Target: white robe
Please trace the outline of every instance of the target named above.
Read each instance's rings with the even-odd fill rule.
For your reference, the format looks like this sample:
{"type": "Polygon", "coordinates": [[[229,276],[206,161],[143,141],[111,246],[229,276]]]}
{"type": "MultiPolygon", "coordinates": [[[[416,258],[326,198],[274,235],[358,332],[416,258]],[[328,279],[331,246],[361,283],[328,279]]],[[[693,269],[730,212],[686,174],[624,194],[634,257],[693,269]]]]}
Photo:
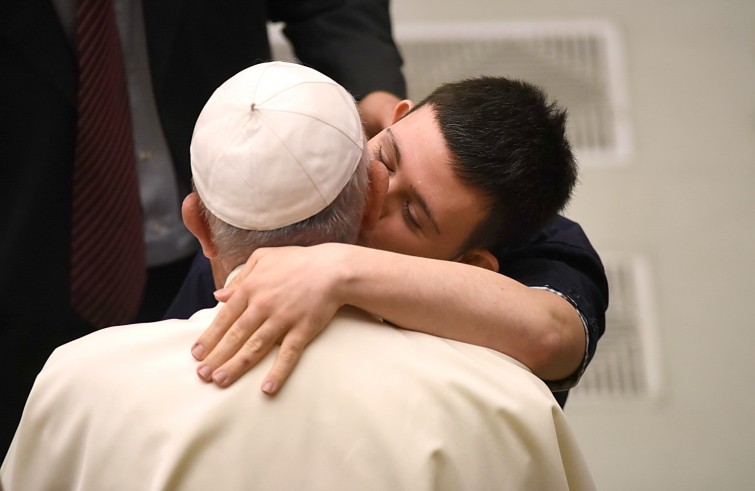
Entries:
{"type": "Polygon", "coordinates": [[[5,491],[85,490],[100,491],[196,490],[209,491],[237,490],[410,491],[437,490],[591,490],[594,484],[563,413],[544,384],[515,360],[492,350],[389,326],[355,309],[345,308],[309,347],[280,394],[270,398],[258,389],[274,358],[270,356],[228,389],[201,382],[195,374],[196,362],[189,353],[192,344],[217,312],[217,308],[198,312],[189,320],[116,327],[97,332],[56,349],[38,377],[0,474],[5,491]]]}

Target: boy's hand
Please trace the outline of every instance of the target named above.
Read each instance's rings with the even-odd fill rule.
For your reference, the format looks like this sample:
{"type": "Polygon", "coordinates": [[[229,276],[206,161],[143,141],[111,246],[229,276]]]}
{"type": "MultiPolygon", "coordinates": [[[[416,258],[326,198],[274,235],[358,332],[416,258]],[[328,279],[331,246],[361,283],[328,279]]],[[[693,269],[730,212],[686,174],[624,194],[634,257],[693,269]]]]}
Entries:
{"type": "Polygon", "coordinates": [[[212,381],[221,387],[227,387],[253,367],[279,342],[281,345],[274,363],[261,387],[265,393],[275,394],[290,375],[306,347],[328,324],[342,304],[336,299],[335,290],[338,274],[337,243],[309,247],[286,247],[257,249],[229,287],[215,293],[218,300],[227,302],[212,323],[192,347],[192,355],[201,362],[197,368],[198,375],[206,382],[212,381]]]}

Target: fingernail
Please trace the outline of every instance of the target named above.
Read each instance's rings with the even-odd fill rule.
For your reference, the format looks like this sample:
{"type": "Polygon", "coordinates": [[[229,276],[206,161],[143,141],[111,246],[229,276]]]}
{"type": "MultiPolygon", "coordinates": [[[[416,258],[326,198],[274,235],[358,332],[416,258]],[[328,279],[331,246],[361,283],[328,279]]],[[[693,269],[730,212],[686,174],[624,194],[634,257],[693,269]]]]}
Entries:
{"type": "Polygon", "coordinates": [[[225,288],[221,288],[213,292],[213,295],[217,297],[217,296],[222,295],[226,293],[226,289],[225,288]]]}
{"type": "Polygon", "coordinates": [[[197,359],[201,359],[204,355],[205,354],[205,350],[203,345],[196,343],[198,344],[195,344],[191,351],[192,355],[197,359]]]}
{"type": "Polygon", "coordinates": [[[197,371],[201,378],[205,379],[205,380],[209,379],[209,378],[211,374],[211,370],[209,366],[205,365],[200,365],[197,370],[197,371]]]}
{"type": "Polygon", "coordinates": [[[221,370],[213,374],[213,378],[214,382],[221,385],[224,384],[227,378],[227,374],[226,372],[221,370]]]}
{"type": "Polygon", "coordinates": [[[269,381],[267,381],[263,384],[262,389],[262,391],[268,394],[272,394],[274,390],[274,386],[273,382],[269,381]]]}

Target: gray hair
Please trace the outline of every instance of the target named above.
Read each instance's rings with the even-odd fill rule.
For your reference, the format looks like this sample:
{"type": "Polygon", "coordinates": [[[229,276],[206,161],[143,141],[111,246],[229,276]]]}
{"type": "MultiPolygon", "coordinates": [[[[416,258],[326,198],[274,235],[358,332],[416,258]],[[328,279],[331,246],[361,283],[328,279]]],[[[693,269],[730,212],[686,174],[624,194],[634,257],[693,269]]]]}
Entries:
{"type": "Polygon", "coordinates": [[[231,225],[221,220],[206,208],[200,196],[200,209],[210,228],[213,242],[217,248],[219,259],[245,262],[256,249],[264,247],[293,246],[309,246],[327,242],[354,243],[358,236],[363,215],[365,210],[368,181],[368,168],[370,157],[365,140],[363,154],[352,177],[334,201],[319,213],[299,222],[277,229],[266,231],[258,231],[242,229],[231,225]]]}

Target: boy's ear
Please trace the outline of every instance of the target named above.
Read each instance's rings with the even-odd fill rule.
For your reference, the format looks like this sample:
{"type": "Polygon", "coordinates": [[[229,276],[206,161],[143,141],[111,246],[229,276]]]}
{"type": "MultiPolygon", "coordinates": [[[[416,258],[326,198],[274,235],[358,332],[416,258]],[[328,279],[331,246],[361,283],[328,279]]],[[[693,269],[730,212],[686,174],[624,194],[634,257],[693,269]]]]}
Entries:
{"type": "Polygon", "coordinates": [[[395,123],[402,118],[414,107],[414,103],[407,99],[405,99],[396,104],[393,110],[393,114],[391,124],[395,123]]]}
{"type": "Polygon", "coordinates": [[[373,229],[379,220],[387,193],[388,187],[388,172],[385,166],[378,161],[374,160],[369,163],[368,169],[369,183],[367,193],[365,209],[361,225],[362,229],[367,230],[373,229]]]}
{"type": "Polygon", "coordinates": [[[198,240],[206,257],[212,259],[217,255],[217,248],[212,240],[212,236],[209,225],[202,213],[199,203],[199,197],[195,190],[184,198],[182,206],[182,213],[183,221],[186,227],[198,240]]]}
{"type": "Polygon", "coordinates": [[[471,265],[476,266],[496,272],[499,270],[499,263],[496,257],[489,251],[483,248],[475,248],[463,254],[458,260],[460,262],[471,265]]]}

